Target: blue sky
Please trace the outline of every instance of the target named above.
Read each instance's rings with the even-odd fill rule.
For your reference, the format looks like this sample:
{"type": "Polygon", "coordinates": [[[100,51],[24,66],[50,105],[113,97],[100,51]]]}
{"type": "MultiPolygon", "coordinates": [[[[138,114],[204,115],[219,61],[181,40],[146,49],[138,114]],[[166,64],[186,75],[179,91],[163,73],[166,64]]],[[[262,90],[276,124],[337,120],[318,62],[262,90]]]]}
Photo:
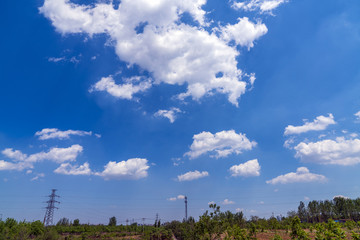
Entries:
{"type": "Polygon", "coordinates": [[[116,216],[122,224],[127,219],[146,218],[151,224],[157,212],[164,221],[184,218],[183,195],[189,199],[189,215],[196,217],[202,214],[210,201],[219,204],[223,210],[242,211],[248,216],[286,215],[287,211],[295,209],[300,201],[330,199],[334,196],[359,197],[360,131],[360,56],[360,3],[355,0],[346,1],[274,0],[222,1],[209,0],[165,1],[126,0],[122,1],[37,0],[24,2],[6,1],[2,3],[0,16],[3,35],[1,40],[0,97],[1,110],[0,127],[0,215],[29,220],[43,219],[46,196],[56,187],[60,196],[60,209],[55,212],[55,221],[62,217],[93,223],[107,223],[110,216],[116,216]]]}

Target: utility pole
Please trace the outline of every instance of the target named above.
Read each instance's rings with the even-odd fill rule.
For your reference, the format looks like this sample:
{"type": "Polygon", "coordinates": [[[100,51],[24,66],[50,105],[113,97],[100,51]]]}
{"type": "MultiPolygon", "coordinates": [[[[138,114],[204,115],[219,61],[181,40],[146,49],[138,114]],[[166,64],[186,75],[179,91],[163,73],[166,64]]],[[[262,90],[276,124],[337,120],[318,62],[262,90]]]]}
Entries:
{"type": "Polygon", "coordinates": [[[60,197],[54,193],[58,190],[54,189],[52,189],[52,192],[50,196],[49,194],[49,199],[46,203],[48,204],[46,208],[46,212],[44,218],[44,222],[43,222],[45,226],[53,225],[53,221],[54,209],[58,209],[59,208],[54,205],[57,203],[61,204],[60,203],[60,202],[55,200],[56,197],[60,197]]]}
{"type": "Polygon", "coordinates": [[[185,221],[187,221],[187,196],[185,196],[185,221]]]}

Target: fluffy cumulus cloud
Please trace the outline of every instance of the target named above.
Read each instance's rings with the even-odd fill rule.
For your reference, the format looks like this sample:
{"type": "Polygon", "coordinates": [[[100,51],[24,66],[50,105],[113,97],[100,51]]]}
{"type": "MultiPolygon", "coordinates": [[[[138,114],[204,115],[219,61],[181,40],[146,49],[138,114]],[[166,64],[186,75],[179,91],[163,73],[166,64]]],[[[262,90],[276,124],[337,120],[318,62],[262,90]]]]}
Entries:
{"type": "Polygon", "coordinates": [[[87,162],[82,165],[78,166],[69,164],[71,163],[62,163],[58,168],[53,171],[56,173],[66,175],[91,175],[92,173],[92,171],[91,171],[88,163],[87,162]]]}
{"type": "Polygon", "coordinates": [[[71,135],[81,136],[85,136],[88,135],[88,136],[92,135],[92,132],[91,131],[87,132],[88,131],[74,130],[70,130],[62,131],[56,128],[45,128],[40,131],[38,131],[34,134],[41,140],[56,139],[64,140],[62,139],[69,139],[71,135]]]}
{"type": "Polygon", "coordinates": [[[43,151],[41,152],[29,155],[25,154],[18,150],[14,150],[11,148],[3,149],[2,154],[8,158],[13,160],[13,162],[9,162],[2,160],[0,162],[0,170],[19,170],[19,171],[30,168],[33,168],[35,163],[46,160],[52,161],[58,163],[62,163],[70,161],[75,161],[79,154],[83,151],[83,147],[77,144],[76,144],[66,148],[57,148],[55,147],[46,152],[43,151]]]}
{"type": "Polygon", "coordinates": [[[245,150],[250,150],[255,147],[257,143],[248,139],[245,134],[237,133],[233,130],[223,131],[213,134],[209,132],[202,132],[193,136],[193,142],[190,147],[190,151],[184,154],[191,159],[196,158],[204,154],[214,152],[215,154],[210,156],[215,158],[225,157],[233,153],[237,154],[241,154],[245,150]]]}
{"type": "MultiPolygon", "coordinates": [[[[10,148],[5,149],[1,152],[5,156],[13,161],[8,161],[0,160],[0,171],[12,171],[10,170],[20,171],[27,170],[26,173],[31,174],[35,163],[41,162],[46,160],[60,164],[54,171],[54,173],[66,175],[94,175],[102,177],[107,180],[110,179],[133,179],[135,180],[147,177],[149,167],[147,159],[137,158],[130,159],[126,161],[116,162],[111,161],[106,164],[102,172],[91,171],[88,161],[81,165],[76,164],[72,164],[69,162],[75,162],[77,158],[83,151],[83,147],[77,144],[75,144],[66,148],[59,148],[55,147],[51,148],[47,151],[44,151],[28,155],[21,152],[21,151],[10,148]]],[[[37,174],[32,180],[36,180],[44,176],[37,174]]],[[[181,199],[182,194],[177,197],[181,199]]]]}
{"type": "Polygon", "coordinates": [[[14,150],[11,148],[7,148],[2,151],[2,154],[11,159],[13,159],[17,161],[25,161],[27,158],[27,154],[23,154],[20,150],[14,150]]]}
{"type": "Polygon", "coordinates": [[[95,34],[107,34],[114,46],[118,57],[131,65],[135,64],[150,73],[154,79],[153,83],[145,79],[136,84],[131,83],[117,84],[111,77],[103,78],[93,86],[92,90],[106,91],[117,97],[127,99],[131,98],[132,94],[146,90],[153,84],[164,83],[168,84],[187,85],[187,90],[177,96],[181,99],[190,97],[196,100],[206,95],[218,92],[227,95],[230,102],[237,106],[239,97],[245,93],[248,83],[247,75],[237,67],[238,50],[228,41],[234,41],[238,46],[252,47],[254,41],[267,32],[266,26],[260,22],[254,23],[245,18],[240,18],[236,24],[232,25],[209,27],[216,24],[212,20],[205,18],[206,13],[202,8],[207,0],[159,0],[155,1],[141,0],[122,0],[117,9],[110,3],[99,2],[92,5],[80,5],[67,0],[45,0],[40,12],[51,21],[56,30],[62,34],[77,33],[84,33],[91,36],[95,34]],[[182,22],[181,18],[184,13],[188,13],[196,23],[191,25],[182,22]],[[205,31],[205,26],[210,29],[205,31]]]}
{"type": "Polygon", "coordinates": [[[134,158],[132,159],[128,159],[127,161],[115,162],[110,161],[104,168],[104,172],[96,173],[94,174],[102,177],[107,180],[112,179],[139,179],[144,178],[148,176],[148,171],[149,167],[147,159],[139,158],[134,158]]]}
{"type": "Polygon", "coordinates": [[[197,170],[193,171],[190,171],[184,174],[178,176],[177,179],[177,180],[181,182],[182,181],[190,181],[209,176],[209,173],[207,171],[203,171],[201,172],[197,170]]]}
{"type": "Polygon", "coordinates": [[[237,44],[243,46],[247,46],[248,48],[249,49],[254,46],[254,40],[259,38],[267,33],[268,30],[265,24],[259,23],[255,24],[248,19],[247,17],[243,17],[238,19],[238,23],[233,25],[228,24],[227,26],[221,28],[222,36],[223,39],[228,42],[233,41],[237,44]]]}
{"type": "Polygon", "coordinates": [[[327,117],[322,115],[317,117],[316,118],[313,122],[305,122],[305,124],[300,126],[296,126],[290,125],[285,128],[285,132],[284,133],[285,135],[298,134],[304,133],[310,131],[319,131],[324,130],[330,125],[336,124],[336,123],[332,114],[328,114],[330,115],[327,117]]]}
{"type": "Polygon", "coordinates": [[[56,147],[52,148],[47,152],[42,152],[30,155],[28,157],[25,161],[32,162],[37,162],[45,160],[49,160],[57,163],[61,163],[69,161],[75,161],[78,155],[83,151],[83,147],[77,144],[76,144],[66,148],[58,148],[56,147]]]}
{"type": "Polygon", "coordinates": [[[352,165],[360,163],[360,139],[349,139],[347,140],[343,137],[339,137],[334,140],[326,139],[321,141],[308,143],[302,142],[295,146],[296,154],[295,156],[299,158],[304,162],[308,162],[322,164],[348,165],[352,165]]]}
{"type": "Polygon", "coordinates": [[[174,107],[169,110],[158,110],[154,115],[154,116],[159,117],[163,117],[168,118],[171,123],[172,123],[176,120],[177,116],[177,114],[183,112],[178,108],[176,108],[174,107]]]}
{"type": "Polygon", "coordinates": [[[279,176],[268,181],[265,182],[268,184],[280,184],[299,183],[320,182],[325,182],[328,180],[325,176],[317,174],[311,173],[310,172],[307,167],[300,167],[295,171],[297,172],[292,172],[282,175],[279,176]]]}
{"type": "Polygon", "coordinates": [[[140,77],[134,77],[129,79],[125,79],[125,83],[123,84],[116,84],[115,81],[112,76],[108,76],[110,77],[104,77],[98,82],[90,89],[90,92],[97,91],[105,91],[111,95],[117,98],[130,100],[133,99],[133,95],[137,93],[146,91],[147,89],[151,87],[151,80],[149,79],[143,80],[142,81],[140,77]]]}
{"type": "Polygon", "coordinates": [[[239,2],[235,1],[233,2],[232,7],[235,9],[241,9],[247,11],[259,11],[262,13],[267,12],[271,13],[271,11],[275,9],[285,2],[287,2],[287,0],[246,0],[248,1],[243,1],[239,2]]]}
{"type": "Polygon", "coordinates": [[[14,170],[21,171],[26,168],[31,168],[32,166],[32,165],[21,163],[15,163],[2,160],[0,160],[0,171],[3,170],[14,170]]]}
{"type": "Polygon", "coordinates": [[[253,159],[255,160],[246,161],[248,162],[241,164],[232,166],[229,170],[230,170],[231,176],[235,177],[240,176],[248,177],[255,176],[260,176],[260,170],[261,168],[259,164],[257,159],[253,159]]]}

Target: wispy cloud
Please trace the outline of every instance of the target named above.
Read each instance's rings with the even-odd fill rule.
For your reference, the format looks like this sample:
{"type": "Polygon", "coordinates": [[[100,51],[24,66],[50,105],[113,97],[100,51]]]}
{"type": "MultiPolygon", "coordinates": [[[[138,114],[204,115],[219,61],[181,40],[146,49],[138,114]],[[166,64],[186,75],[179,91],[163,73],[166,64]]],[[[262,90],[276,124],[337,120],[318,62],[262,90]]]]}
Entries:
{"type": "Polygon", "coordinates": [[[230,205],[235,204],[235,202],[228,199],[226,199],[221,203],[224,205],[230,205]]]}
{"type": "Polygon", "coordinates": [[[32,181],[35,181],[40,179],[41,178],[45,177],[45,174],[44,173],[40,173],[38,174],[34,177],[30,180],[32,181]]]}
{"type": "Polygon", "coordinates": [[[183,195],[179,195],[176,197],[171,197],[166,200],[171,201],[181,200],[185,199],[185,196],[183,195]]]}
{"type": "Polygon", "coordinates": [[[39,140],[58,139],[62,140],[67,139],[69,139],[71,135],[76,136],[84,136],[88,135],[88,136],[92,135],[92,132],[91,131],[71,130],[62,131],[56,128],[45,128],[40,131],[35,132],[35,136],[38,136],[39,140]]]}

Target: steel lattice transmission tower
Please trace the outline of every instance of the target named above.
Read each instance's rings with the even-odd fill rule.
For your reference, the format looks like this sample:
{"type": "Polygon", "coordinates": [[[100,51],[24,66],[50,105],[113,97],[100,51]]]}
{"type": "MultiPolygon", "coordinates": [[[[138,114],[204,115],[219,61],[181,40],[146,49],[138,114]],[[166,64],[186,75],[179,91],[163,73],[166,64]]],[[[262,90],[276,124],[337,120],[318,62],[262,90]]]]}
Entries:
{"type": "Polygon", "coordinates": [[[44,222],[45,226],[53,225],[53,223],[54,209],[58,209],[59,208],[54,205],[57,203],[61,204],[60,203],[60,202],[55,200],[57,196],[58,198],[59,196],[54,193],[58,190],[54,189],[52,189],[52,193],[53,194],[49,195],[49,199],[46,203],[48,204],[46,208],[46,212],[44,218],[44,222]]]}

